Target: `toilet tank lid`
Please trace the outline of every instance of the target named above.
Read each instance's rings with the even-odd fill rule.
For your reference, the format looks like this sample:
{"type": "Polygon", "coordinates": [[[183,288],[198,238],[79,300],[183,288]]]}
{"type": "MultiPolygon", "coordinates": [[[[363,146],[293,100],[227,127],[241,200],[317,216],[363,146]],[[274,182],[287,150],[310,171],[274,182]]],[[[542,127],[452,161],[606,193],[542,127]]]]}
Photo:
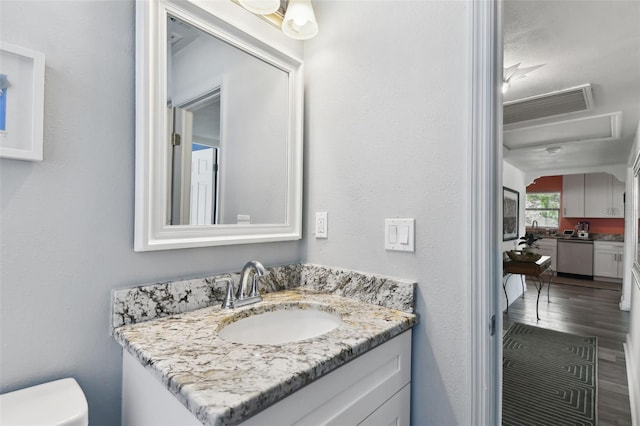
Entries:
{"type": "Polygon", "coordinates": [[[66,378],[30,387],[0,395],[0,424],[18,424],[26,426],[34,425],[79,426],[86,426],[88,422],[88,407],[85,395],[75,379],[71,378],[66,378]]]}

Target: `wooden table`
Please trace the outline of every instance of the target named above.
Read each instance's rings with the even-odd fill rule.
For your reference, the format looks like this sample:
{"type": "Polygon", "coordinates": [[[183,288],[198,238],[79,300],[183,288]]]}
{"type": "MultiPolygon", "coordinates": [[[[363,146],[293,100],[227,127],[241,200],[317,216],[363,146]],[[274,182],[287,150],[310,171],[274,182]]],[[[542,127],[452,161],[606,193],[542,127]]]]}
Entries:
{"type": "Polygon", "coordinates": [[[506,284],[510,275],[514,274],[518,274],[533,278],[534,285],[535,285],[538,292],[536,304],[536,312],[537,320],[540,320],[538,312],[538,307],[540,294],[544,286],[545,282],[542,275],[548,272],[549,277],[547,283],[547,297],[549,303],[549,290],[553,276],[553,272],[550,268],[551,264],[551,256],[543,256],[535,262],[521,262],[509,260],[503,260],[503,272],[506,276],[503,280],[503,288],[505,292],[505,297],[507,297],[507,309],[508,307],[508,299],[506,291],[506,284]]]}

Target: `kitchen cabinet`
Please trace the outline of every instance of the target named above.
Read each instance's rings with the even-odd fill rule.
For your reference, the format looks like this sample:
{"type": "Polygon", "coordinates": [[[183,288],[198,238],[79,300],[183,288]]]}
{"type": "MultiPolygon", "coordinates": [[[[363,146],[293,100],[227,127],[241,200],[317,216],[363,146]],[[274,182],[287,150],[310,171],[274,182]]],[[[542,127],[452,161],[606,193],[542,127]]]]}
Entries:
{"type": "Polygon", "coordinates": [[[612,175],[605,173],[594,173],[584,175],[585,205],[584,210],[584,217],[591,218],[624,218],[624,201],[625,185],[612,175]]]}
{"type": "Polygon", "coordinates": [[[575,175],[563,175],[562,194],[562,212],[563,217],[585,217],[585,174],[577,174],[575,175]]]}
{"type": "Polygon", "coordinates": [[[594,244],[594,276],[600,278],[622,279],[624,272],[624,243],[618,242],[614,242],[596,241],[594,244]]]}
{"type": "Polygon", "coordinates": [[[611,205],[612,209],[612,213],[611,217],[624,218],[624,213],[625,197],[626,187],[625,183],[620,181],[615,177],[611,175],[612,185],[612,203],[611,205]]]}
{"type": "Polygon", "coordinates": [[[538,253],[544,256],[551,256],[551,264],[550,269],[556,272],[557,268],[557,238],[544,238],[536,242],[538,248],[531,249],[533,252],[538,253]]]}

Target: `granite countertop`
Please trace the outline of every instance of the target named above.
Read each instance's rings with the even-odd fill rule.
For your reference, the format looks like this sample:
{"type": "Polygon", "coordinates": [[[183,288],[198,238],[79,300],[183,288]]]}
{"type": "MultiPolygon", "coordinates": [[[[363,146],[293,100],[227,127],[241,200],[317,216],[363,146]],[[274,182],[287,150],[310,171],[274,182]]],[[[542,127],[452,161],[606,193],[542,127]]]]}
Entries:
{"type": "Polygon", "coordinates": [[[113,331],[114,338],[158,378],[199,420],[208,425],[234,424],[244,420],[358,356],[409,329],[417,323],[417,316],[411,313],[363,302],[355,299],[322,292],[309,288],[300,287],[264,294],[261,303],[225,311],[217,305],[146,321],[116,327],[113,331]],[[231,316],[241,316],[249,312],[258,313],[274,309],[274,305],[291,309],[318,308],[336,313],[342,318],[342,324],[332,331],[308,340],[276,345],[255,345],[231,343],[219,337],[216,331],[229,322],[231,316]]]}
{"type": "Polygon", "coordinates": [[[566,236],[561,234],[549,235],[539,235],[540,238],[544,238],[570,240],[578,240],[599,241],[624,242],[624,235],[620,234],[609,234],[589,233],[589,238],[583,238],[570,236],[566,236]]]}

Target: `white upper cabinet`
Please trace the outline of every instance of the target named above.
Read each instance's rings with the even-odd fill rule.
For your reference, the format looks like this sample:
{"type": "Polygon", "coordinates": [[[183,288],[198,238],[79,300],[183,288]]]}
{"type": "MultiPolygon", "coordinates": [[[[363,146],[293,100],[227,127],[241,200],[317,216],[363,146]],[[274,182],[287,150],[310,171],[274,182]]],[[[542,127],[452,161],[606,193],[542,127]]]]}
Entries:
{"type": "Polygon", "coordinates": [[[624,204],[625,184],[612,175],[605,173],[594,173],[590,174],[563,175],[562,205],[562,217],[575,218],[624,218],[624,204]]]}
{"type": "Polygon", "coordinates": [[[610,175],[603,173],[585,174],[585,217],[593,218],[606,217],[611,208],[610,205],[610,175]]]}
{"type": "Polygon", "coordinates": [[[585,174],[577,174],[575,175],[567,175],[563,176],[562,201],[562,209],[563,217],[585,217],[585,174]]]}
{"type": "Polygon", "coordinates": [[[610,176],[612,183],[612,203],[611,205],[612,209],[611,213],[611,217],[622,218],[624,217],[624,208],[625,194],[626,188],[625,183],[620,181],[614,176],[610,176]]]}
{"type": "Polygon", "coordinates": [[[585,217],[590,218],[624,218],[624,201],[625,185],[612,175],[604,173],[585,174],[585,217]]]}

